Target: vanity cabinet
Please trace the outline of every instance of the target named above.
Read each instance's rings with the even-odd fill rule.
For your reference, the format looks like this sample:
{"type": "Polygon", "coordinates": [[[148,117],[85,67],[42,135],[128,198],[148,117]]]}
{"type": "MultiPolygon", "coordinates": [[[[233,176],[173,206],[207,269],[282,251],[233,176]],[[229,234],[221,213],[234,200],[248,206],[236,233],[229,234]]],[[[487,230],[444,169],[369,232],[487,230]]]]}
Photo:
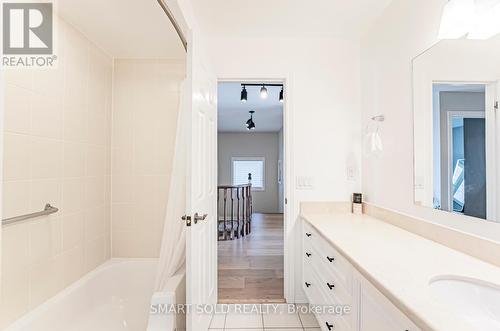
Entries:
{"type": "Polygon", "coordinates": [[[341,254],[330,244],[307,222],[303,220],[303,288],[323,331],[420,331],[414,324],[353,267],[345,257],[341,254]],[[347,313],[342,314],[329,312],[325,307],[334,307],[347,313]]]}

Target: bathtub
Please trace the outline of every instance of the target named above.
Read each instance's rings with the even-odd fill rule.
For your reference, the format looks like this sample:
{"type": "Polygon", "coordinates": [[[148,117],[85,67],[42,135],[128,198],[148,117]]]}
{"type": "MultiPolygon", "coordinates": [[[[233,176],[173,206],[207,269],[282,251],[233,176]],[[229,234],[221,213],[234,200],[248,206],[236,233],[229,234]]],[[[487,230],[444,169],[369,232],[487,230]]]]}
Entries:
{"type": "Polygon", "coordinates": [[[133,331],[143,331],[147,328],[151,298],[153,293],[155,276],[157,271],[157,259],[111,259],[41,305],[28,313],[5,329],[5,331],[116,331],[122,330],[133,331]]]}

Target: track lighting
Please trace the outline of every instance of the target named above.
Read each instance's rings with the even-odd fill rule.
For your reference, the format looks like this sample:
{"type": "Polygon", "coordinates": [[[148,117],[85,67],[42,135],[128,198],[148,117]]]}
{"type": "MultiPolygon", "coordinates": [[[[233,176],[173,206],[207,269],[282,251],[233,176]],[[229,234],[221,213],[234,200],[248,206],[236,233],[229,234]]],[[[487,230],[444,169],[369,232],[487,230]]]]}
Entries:
{"type": "Polygon", "coordinates": [[[279,84],[271,83],[268,84],[264,83],[244,83],[246,84],[241,84],[242,89],[241,92],[240,99],[243,103],[247,102],[248,98],[248,93],[246,89],[247,86],[254,87],[260,87],[260,97],[263,99],[267,99],[269,95],[269,91],[268,91],[267,87],[281,87],[281,90],[279,94],[279,101],[283,104],[284,92],[283,84],[279,84]]]}
{"type": "Polygon", "coordinates": [[[261,98],[266,99],[268,96],[268,91],[266,87],[264,86],[266,85],[262,85],[262,86],[260,90],[260,94],[261,98]]]}
{"type": "Polygon", "coordinates": [[[240,98],[241,102],[246,103],[247,101],[247,92],[246,87],[247,86],[243,85],[243,89],[242,89],[240,98]]]}
{"type": "Polygon", "coordinates": [[[249,131],[253,129],[255,129],[255,123],[253,121],[253,113],[254,115],[255,111],[249,111],[250,115],[251,115],[250,119],[247,120],[246,125],[248,131],[249,129],[249,131]]]}

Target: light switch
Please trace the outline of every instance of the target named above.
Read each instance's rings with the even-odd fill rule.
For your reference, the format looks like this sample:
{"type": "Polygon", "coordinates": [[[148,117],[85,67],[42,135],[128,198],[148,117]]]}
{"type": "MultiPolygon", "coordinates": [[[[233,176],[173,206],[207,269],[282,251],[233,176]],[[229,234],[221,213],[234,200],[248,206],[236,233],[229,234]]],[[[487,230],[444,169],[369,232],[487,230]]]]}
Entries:
{"type": "Polygon", "coordinates": [[[298,189],[305,190],[309,190],[314,188],[314,181],[313,177],[305,176],[297,176],[296,181],[296,188],[298,189]]]}

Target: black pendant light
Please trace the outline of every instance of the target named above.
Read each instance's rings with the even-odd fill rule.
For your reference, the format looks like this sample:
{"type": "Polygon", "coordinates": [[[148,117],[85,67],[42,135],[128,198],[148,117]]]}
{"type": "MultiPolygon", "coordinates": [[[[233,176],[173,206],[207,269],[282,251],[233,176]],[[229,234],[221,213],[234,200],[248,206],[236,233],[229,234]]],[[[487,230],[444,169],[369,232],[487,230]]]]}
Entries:
{"type": "Polygon", "coordinates": [[[282,104],[283,102],[283,96],[284,92],[283,91],[283,87],[282,87],[280,92],[279,95],[279,100],[282,104]]]}
{"type": "Polygon", "coordinates": [[[247,92],[246,87],[244,84],[242,89],[240,98],[241,102],[246,103],[247,101],[247,92]]]}
{"type": "Polygon", "coordinates": [[[249,129],[249,131],[253,129],[255,129],[255,124],[253,120],[253,113],[254,115],[255,111],[249,111],[250,115],[251,115],[250,119],[247,120],[246,125],[248,131],[249,129]]]}

